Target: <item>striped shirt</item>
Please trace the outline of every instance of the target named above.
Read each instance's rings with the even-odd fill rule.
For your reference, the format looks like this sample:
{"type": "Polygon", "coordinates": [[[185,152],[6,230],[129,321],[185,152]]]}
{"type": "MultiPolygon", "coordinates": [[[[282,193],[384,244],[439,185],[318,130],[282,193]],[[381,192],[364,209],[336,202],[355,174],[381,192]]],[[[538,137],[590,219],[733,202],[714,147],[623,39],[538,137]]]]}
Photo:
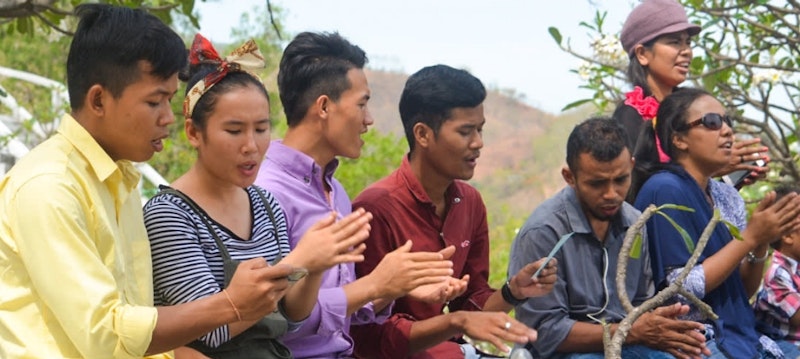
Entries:
{"type": "MultiPolygon", "coordinates": [[[[205,211],[198,213],[180,198],[168,193],[161,193],[149,200],[144,208],[144,219],[151,245],[153,265],[154,300],[157,306],[173,305],[190,302],[220,292],[224,287],[223,258],[216,243],[200,215],[205,217],[225,245],[232,259],[242,261],[260,256],[272,262],[278,255],[278,242],[284,257],[290,251],[285,216],[280,206],[271,193],[255,186],[251,186],[245,189],[249,195],[251,206],[250,214],[253,224],[249,238],[241,238],[223,225],[210,218],[205,211]],[[275,238],[275,232],[264,204],[256,190],[262,190],[274,214],[280,240],[275,238]]],[[[217,347],[231,338],[226,324],[201,337],[200,340],[210,347],[217,347]]],[[[290,331],[293,326],[290,320],[290,331]]]]}

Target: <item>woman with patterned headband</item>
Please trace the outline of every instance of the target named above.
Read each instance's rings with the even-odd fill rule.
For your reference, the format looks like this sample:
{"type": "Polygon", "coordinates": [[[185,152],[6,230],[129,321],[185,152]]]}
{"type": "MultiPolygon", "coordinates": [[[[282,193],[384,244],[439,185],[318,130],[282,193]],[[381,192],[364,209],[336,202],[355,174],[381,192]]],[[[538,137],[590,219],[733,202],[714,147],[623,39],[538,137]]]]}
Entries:
{"type": "MultiPolygon", "coordinates": [[[[190,68],[180,78],[188,82],[184,106],[186,136],[197,152],[197,159],[190,169],[168,187],[162,185],[161,192],[146,203],[144,217],[152,249],[155,301],[161,306],[193,301],[225,290],[239,261],[261,257],[273,265],[279,261],[296,269],[288,279],[290,284],[263,300],[278,301],[278,311],[258,321],[241,321],[215,329],[175,353],[178,358],[204,357],[223,358],[291,358],[291,352],[278,340],[284,333],[297,329],[314,308],[323,271],[340,263],[362,260],[363,242],[369,231],[370,214],[359,210],[337,222],[333,213],[312,226],[294,250],[289,249],[284,213],[273,196],[253,183],[270,141],[271,118],[268,93],[255,71],[265,67],[264,59],[254,42],[249,41],[222,60],[207,40],[198,34],[195,38],[189,54],[190,68]]],[[[237,313],[237,298],[228,295],[229,303],[237,313]]]]}

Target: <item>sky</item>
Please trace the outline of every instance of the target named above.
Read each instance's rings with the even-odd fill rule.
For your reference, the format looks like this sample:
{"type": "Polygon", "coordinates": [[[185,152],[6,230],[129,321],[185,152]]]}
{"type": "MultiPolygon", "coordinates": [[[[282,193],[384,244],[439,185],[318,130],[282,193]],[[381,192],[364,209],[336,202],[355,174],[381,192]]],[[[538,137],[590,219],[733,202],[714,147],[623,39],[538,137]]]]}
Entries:
{"type": "MultiPolygon", "coordinates": [[[[498,0],[494,1],[458,0],[272,0],[272,4],[285,8],[284,24],[289,35],[304,31],[336,31],[367,52],[370,68],[398,71],[410,74],[426,66],[440,63],[468,70],[490,88],[511,89],[524,95],[525,102],[551,113],[558,113],[567,104],[590,95],[589,91],[578,89],[583,83],[578,75],[570,72],[582,62],[561,50],[546,30],[551,26],[558,27],[565,39],[570,38],[572,47],[589,55],[589,31],[577,25],[582,21],[592,23],[596,10],[608,11],[605,27],[606,32],[618,33],[626,16],[638,0],[498,0]]],[[[200,31],[213,42],[229,42],[231,28],[239,22],[240,15],[257,7],[265,8],[265,0],[211,0],[196,3],[200,14],[200,31]]]]}

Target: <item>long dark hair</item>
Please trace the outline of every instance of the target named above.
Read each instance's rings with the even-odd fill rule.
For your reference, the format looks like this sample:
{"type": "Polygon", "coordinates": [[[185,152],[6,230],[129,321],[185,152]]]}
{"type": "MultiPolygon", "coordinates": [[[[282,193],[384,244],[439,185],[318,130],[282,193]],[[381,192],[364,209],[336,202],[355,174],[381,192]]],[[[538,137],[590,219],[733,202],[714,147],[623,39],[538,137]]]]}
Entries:
{"type": "Polygon", "coordinates": [[[654,174],[659,171],[677,166],[674,162],[662,163],[659,157],[659,153],[655,140],[657,135],[661,146],[661,150],[673,160],[678,153],[673,143],[672,139],[676,133],[681,132],[677,130],[685,123],[689,107],[699,98],[705,96],[712,96],[706,90],[694,88],[683,88],[668,96],[661,102],[655,119],[656,123],[655,128],[650,120],[643,126],[634,152],[635,162],[631,187],[627,201],[632,202],[645,182],[654,174]]]}

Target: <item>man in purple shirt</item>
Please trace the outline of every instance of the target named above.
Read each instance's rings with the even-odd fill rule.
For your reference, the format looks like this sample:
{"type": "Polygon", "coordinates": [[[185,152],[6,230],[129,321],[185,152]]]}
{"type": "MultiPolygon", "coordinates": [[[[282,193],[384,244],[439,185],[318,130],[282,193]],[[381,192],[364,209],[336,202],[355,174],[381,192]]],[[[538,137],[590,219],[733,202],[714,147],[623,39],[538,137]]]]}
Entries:
{"type": "MultiPolygon", "coordinates": [[[[351,203],[341,184],[332,176],[339,163],[335,156],[359,158],[363,141],[360,137],[374,121],[366,108],[370,93],[363,67],[367,60],[364,51],[337,34],[305,33],[298,35],[286,48],[280,63],[278,78],[279,91],[289,127],[283,141],[273,141],[257,176],[256,184],[270,190],[281,204],[286,216],[292,248],[312,224],[333,211],[340,217],[351,213],[351,203]]],[[[452,275],[452,262],[443,259],[452,255],[453,249],[447,249],[442,253],[420,252],[410,253],[411,242],[387,255],[370,274],[356,280],[353,263],[331,268],[323,274],[317,305],[302,327],[296,332],[287,334],[283,339],[296,358],[339,358],[352,356],[353,342],[349,334],[350,324],[381,322],[390,314],[392,301],[421,285],[442,281],[444,277],[452,275]]]]}

